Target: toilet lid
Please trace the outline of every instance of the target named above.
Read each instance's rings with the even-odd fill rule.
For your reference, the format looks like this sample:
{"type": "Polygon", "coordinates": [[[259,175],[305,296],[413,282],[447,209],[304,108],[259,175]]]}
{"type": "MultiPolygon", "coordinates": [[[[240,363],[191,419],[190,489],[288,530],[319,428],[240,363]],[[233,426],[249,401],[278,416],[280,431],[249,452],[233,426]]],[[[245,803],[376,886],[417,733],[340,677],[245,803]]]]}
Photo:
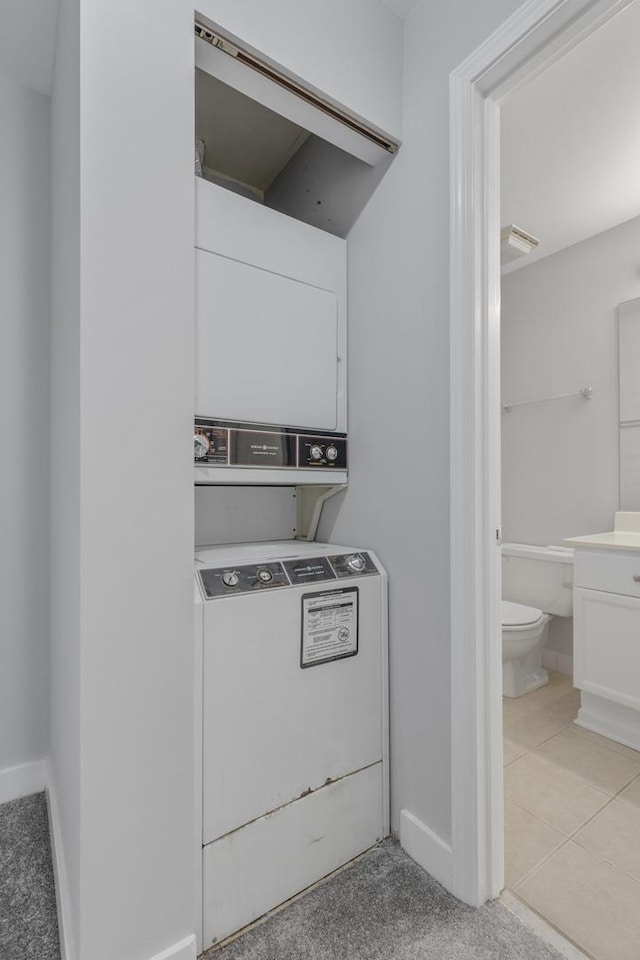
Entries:
{"type": "Polygon", "coordinates": [[[502,600],[502,626],[522,626],[536,623],[543,615],[542,611],[536,608],[508,601],[502,600]]]}

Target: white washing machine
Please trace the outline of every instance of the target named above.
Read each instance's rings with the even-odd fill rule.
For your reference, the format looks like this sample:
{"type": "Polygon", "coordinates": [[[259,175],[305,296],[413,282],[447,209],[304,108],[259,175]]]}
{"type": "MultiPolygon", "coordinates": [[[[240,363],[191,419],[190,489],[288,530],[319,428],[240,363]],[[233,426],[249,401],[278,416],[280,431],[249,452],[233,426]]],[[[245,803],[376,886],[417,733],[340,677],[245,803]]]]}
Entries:
{"type": "Polygon", "coordinates": [[[197,670],[201,680],[201,816],[197,856],[202,888],[202,950],[220,942],[366,850],[388,834],[388,716],[387,577],[371,550],[286,540],[273,543],[229,545],[200,548],[196,555],[197,670]]]}

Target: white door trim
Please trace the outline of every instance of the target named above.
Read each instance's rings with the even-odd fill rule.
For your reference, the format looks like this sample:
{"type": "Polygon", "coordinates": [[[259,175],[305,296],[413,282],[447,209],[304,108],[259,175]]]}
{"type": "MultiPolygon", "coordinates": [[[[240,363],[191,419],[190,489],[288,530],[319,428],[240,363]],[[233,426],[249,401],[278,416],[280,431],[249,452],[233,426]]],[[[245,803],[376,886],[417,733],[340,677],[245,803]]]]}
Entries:
{"type": "Polygon", "coordinates": [[[499,895],[504,881],[503,854],[500,581],[500,351],[499,335],[500,281],[499,100],[536,75],[634,0],[529,0],[450,75],[451,178],[451,591],[452,893],[474,906],[499,895]]]}

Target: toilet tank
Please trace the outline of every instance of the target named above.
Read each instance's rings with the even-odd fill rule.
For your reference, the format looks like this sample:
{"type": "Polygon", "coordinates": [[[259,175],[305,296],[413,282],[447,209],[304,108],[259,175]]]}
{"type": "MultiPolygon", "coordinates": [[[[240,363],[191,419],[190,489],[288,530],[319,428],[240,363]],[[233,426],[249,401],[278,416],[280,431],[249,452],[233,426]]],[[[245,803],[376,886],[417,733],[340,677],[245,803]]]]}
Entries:
{"type": "Polygon", "coordinates": [[[573,616],[573,550],[569,548],[551,546],[545,547],[505,542],[502,546],[502,599],[535,607],[547,613],[558,616],[569,617],[573,616]]]}

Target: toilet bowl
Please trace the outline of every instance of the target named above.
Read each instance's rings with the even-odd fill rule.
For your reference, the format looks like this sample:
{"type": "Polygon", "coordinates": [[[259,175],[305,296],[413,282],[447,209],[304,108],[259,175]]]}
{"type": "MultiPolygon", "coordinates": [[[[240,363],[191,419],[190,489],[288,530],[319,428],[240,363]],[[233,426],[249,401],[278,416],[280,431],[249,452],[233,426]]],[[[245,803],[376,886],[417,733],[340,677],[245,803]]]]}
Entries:
{"type": "Polygon", "coordinates": [[[503,695],[512,698],[518,697],[530,692],[546,684],[549,678],[548,671],[542,667],[542,650],[546,641],[550,616],[537,608],[503,600],[501,605],[502,617],[503,677],[503,695]]]}
{"type": "Polygon", "coordinates": [[[523,544],[505,543],[502,547],[503,572],[502,631],[503,695],[511,698],[520,697],[546,684],[549,678],[548,672],[542,665],[542,651],[547,640],[549,624],[553,616],[573,616],[573,552],[570,548],[532,546],[523,544]]]}

